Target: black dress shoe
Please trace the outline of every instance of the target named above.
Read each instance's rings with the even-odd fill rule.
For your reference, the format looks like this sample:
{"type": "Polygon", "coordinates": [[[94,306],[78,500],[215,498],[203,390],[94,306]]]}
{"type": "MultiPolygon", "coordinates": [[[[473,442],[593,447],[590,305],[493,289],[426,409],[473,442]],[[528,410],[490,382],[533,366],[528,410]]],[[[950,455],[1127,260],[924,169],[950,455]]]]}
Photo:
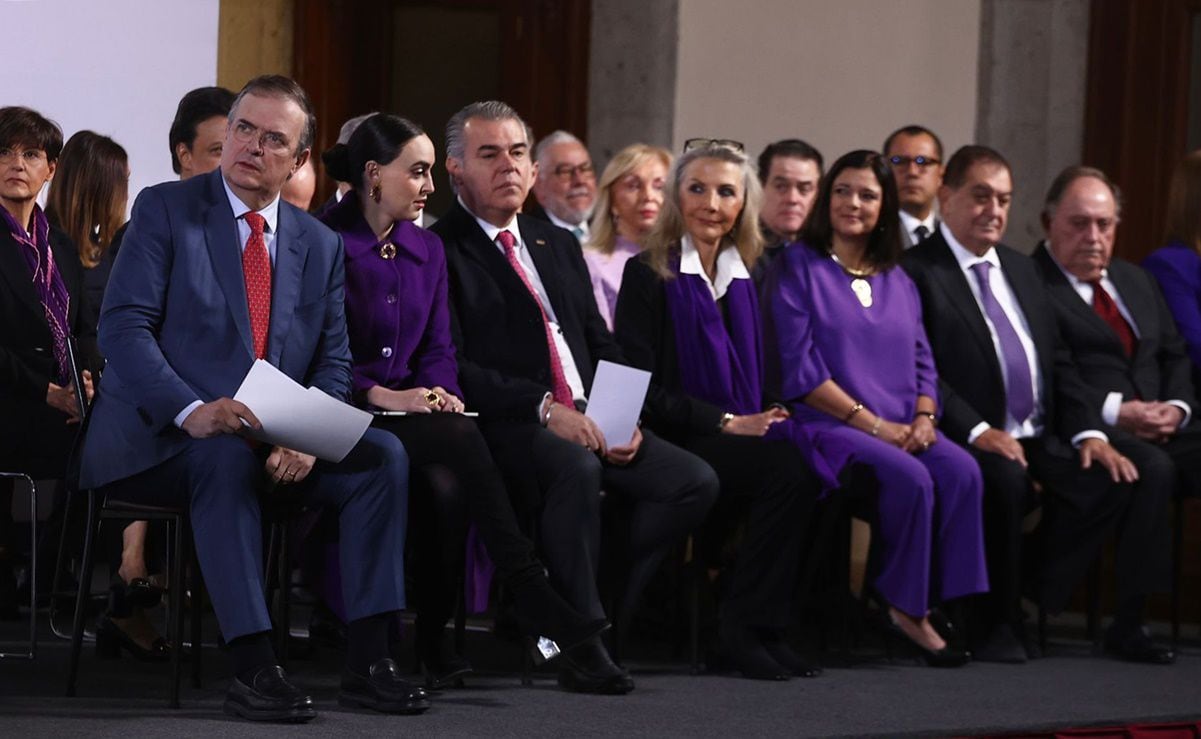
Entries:
{"type": "Polygon", "coordinates": [[[1151,638],[1145,626],[1141,626],[1123,635],[1112,633],[1112,629],[1106,634],[1105,643],[1105,650],[1110,654],[1124,660],[1144,663],[1166,665],[1175,663],[1176,653],[1170,648],[1157,645],[1151,638]]]}
{"type": "Polygon", "coordinates": [[[983,641],[973,647],[972,658],[978,661],[1011,664],[1024,664],[1027,660],[1027,652],[1025,647],[1009,624],[997,624],[983,641]]]}
{"type": "Polygon", "coordinates": [[[102,659],[118,659],[122,649],[126,650],[136,659],[147,662],[165,662],[171,658],[171,649],[168,643],[163,637],[159,636],[153,641],[149,648],[143,647],[105,614],[97,622],[95,637],[96,655],[102,659]]]}
{"type": "Polygon", "coordinates": [[[462,657],[450,653],[440,647],[435,652],[423,654],[421,661],[422,671],[425,677],[426,690],[441,690],[452,687],[461,687],[463,678],[475,672],[470,663],[462,657]]]}
{"type": "Polygon", "coordinates": [[[395,661],[390,658],[383,658],[372,664],[367,675],[360,675],[345,669],[342,678],[338,704],[350,707],[363,707],[385,713],[410,714],[421,714],[431,706],[425,690],[404,680],[395,661]]]}
{"type": "Polygon", "coordinates": [[[790,679],[791,675],[789,670],[773,659],[758,636],[752,629],[742,626],[721,624],[719,631],[720,649],[728,664],[739,671],[745,678],[772,681],[784,681],[790,679]]]}
{"type": "MultiPolygon", "coordinates": [[[[531,637],[535,640],[542,636],[555,642],[560,654],[568,652],[600,635],[611,626],[604,618],[592,619],[578,612],[554,590],[545,575],[538,575],[511,586],[512,603],[506,610],[506,618],[524,637],[531,637]]],[[[536,664],[540,664],[548,659],[547,655],[535,647],[532,652],[536,664]]]]}
{"type": "Polygon", "coordinates": [[[772,633],[764,636],[763,645],[773,660],[790,672],[792,676],[806,678],[816,677],[822,675],[822,668],[818,665],[807,660],[795,652],[781,635],[772,633]]]}
{"type": "Polygon", "coordinates": [[[594,638],[561,655],[558,682],[564,689],[574,692],[616,695],[626,694],[634,689],[634,682],[628,673],[613,662],[598,639],[594,638]]]}
{"type": "Polygon", "coordinates": [[[290,683],[282,667],[273,665],[260,668],[245,682],[235,677],[228,690],[224,706],[224,712],[254,721],[305,722],[314,718],[316,714],[312,699],[290,683]]]}

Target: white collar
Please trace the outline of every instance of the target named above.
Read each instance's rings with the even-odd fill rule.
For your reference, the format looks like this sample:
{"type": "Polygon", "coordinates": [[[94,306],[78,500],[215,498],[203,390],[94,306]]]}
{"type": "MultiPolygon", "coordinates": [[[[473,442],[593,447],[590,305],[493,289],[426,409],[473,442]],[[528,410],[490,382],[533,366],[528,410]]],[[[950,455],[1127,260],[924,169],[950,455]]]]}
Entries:
{"type": "Polygon", "coordinates": [[[545,213],[552,224],[565,229],[574,234],[576,229],[581,230],[585,239],[589,234],[588,223],[586,219],[578,224],[571,224],[561,219],[547,209],[545,213]]]}
{"type": "MultiPolygon", "coordinates": [[[[280,196],[278,192],[276,197],[267,205],[256,212],[264,218],[267,232],[276,234],[277,230],[280,196]]],[[[253,210],[240,199],[232,190],[222,174],[221,179],[236,221],[241,218],[247,213],[253,210]]]]}
{"type": "Polygon", "coordinates": [[[920,220],[903,210],[898,209],[898,214],[906,231],[911,234],[920,226],[925,226],[929,235],[933,235],[936,217],[933,209],[928,217],[920,220]]]}
{"type": "Polygon", "coordinates": [[[698,275],[705,281],[714,299],[718,300],[724,296],[733,280],[738,279],[750,279],[749,273],[734,243],[728,239],[723,240],[716,262],[716,278],[712,282],[703,268],[699,254],[689,235],[685,234],[681,239],[681,253],[680,270],[681,274],[698,275]]]}
{"type": "Polygon", "coordinates": [[[488,237],[490,241],[495,242],[499,233],[506,230],[511,232],[517,240],[517,246],[520,247],[522,240],[517,223],[517,214],[513,215],[509,222],[502,226],[497,226],[481,218],[471,211],[459,196],[458,201],[464,210],[474,218],[484,232],[488,237]]]}
{"type": "Polygon", "coordinates": [[[952,233],[944,221],[940,226],[940,231],[950,247],[952,253],[962,270],[966,272],[974,265],[981,262],[987,262],[995,268],[1000,269],[1001,265],[995,248],[991,248],[982,256],[978,256],[969,250],[958,241],[952,233]]]}

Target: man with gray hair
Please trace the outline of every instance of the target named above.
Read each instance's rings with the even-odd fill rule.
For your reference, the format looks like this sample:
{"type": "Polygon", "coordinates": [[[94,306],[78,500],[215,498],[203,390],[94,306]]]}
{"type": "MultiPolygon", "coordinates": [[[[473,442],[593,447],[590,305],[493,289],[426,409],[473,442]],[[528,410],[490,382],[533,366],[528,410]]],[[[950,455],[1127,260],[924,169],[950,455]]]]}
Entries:
{"type": "MultiPolygon", "coordinates": [[[[606,439],[597,424],[583,412],[599,359],[627,364],[598,311],[581,251],[567,231],[519,213],[535,175],[527,128],[516,112],[503,102],[472,103],[454,115],[447,125],[447,168],[459,200],[432,229],[443,240],[448,267],[453,339],[458,351],[459,376],[467,405],[480,412],[481,430],[518,509],[537,519],[544,558],[554,587],[577,610],[593,618],[605,617],[595,581],[600,552],[600,490],[632,512],[628,527],[621,532],[627,575],[619,633],[667,549],[700,525],[719,492],[716,474],[697,457],[637,428],[629,439],[606,439]]],[[[614,664],[598,638],[570,650],[560,658],[559,685],[580,692],[622,694],[634,689],[629,673],[614,664]]]]}
{"type": "Polygon", "coordinates": [[[596,174],[588,150],[577,137],[567,131],[557,130],[540,140],[534,150],[534,158],[538,169],[533,188],[536,204],[526,210],[528,215],[541,218],[569,231],[583,244],[589,234],[588,220],[592,214],[597,196],[596,174]]]}

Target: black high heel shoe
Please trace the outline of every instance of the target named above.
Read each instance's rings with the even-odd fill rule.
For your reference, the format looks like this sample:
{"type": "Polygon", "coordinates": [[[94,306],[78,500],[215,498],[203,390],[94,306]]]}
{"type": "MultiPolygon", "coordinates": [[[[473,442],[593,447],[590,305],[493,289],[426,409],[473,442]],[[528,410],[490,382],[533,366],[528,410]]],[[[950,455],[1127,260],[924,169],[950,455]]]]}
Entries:
{"type": "Polygon", "coordinates": [[[886,611],[885,616],[885,633],[886,637],[908,645],[917,650],[920,656],[927,665],[932,667],[947,668],[961,667],[971,660],[970,651],[957,649],[947,644],[939,650],[932,650],[912,640],[891,617],[886,611]]]}
{"type": "Polygon", "coordinates": [[[505,630],[505,621],[524,637],[536,664],[544,663],[587,642],[611,627],[606,619],[590,619],[574,609],[553,590],[545,576],[539,576],[511,586],[512,602],[506,610],[506,619],[498,619],[498,634],[505,630]],[[540,638],[553,641],[557,650],[541,642],[540,638]]]}
{"type": "Polygon", "coordinates": [[[162,600],[165,590],[154,584],[147,578],[136,578],[127,583],[120,581],[113,586],[123,588],[124,603],[128,607],[148,609],[157,606],[162,600]]]}
{"type": "Polygon", "coordinates": [[[163,662],[170,659],[171,651],[167,641],[161,636],[156,638],[149,649],[142,646],[112,621],[107,614],[98,619],[96,630],[96,655],[102,659],[118,659],[123,648],[136,659],[147,662],[163,662]]]}

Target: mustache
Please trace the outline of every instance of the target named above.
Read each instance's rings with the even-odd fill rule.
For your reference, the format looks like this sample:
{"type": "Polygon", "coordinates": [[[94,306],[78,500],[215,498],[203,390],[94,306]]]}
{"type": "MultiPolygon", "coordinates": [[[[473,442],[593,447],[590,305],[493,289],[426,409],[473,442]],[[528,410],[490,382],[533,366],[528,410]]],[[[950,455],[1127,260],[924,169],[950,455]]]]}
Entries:
{"type": "Polygon", "coordinates": [[[567,194],[567,197],[588,196],[590,192],[589,188],[585,186],[578,186],[570,189],[567,194]]]}

